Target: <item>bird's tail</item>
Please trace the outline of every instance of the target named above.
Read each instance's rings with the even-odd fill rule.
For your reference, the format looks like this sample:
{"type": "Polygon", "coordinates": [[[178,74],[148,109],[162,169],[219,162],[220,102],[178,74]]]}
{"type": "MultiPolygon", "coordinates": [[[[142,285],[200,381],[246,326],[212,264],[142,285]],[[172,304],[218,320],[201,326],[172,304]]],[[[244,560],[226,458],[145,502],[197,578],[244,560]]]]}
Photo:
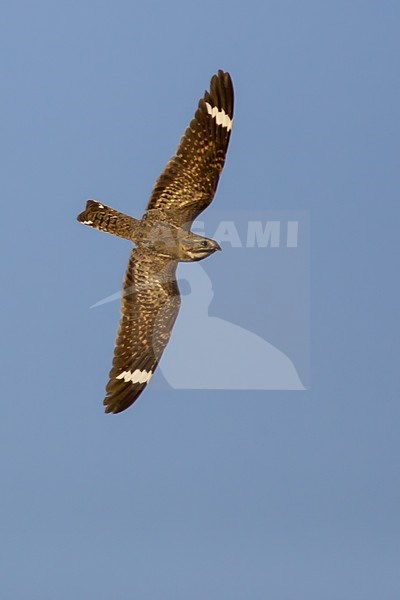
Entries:
{"type": "Polygon", "coordinates": [[[89,226],[126,239],[132,240],[133,235],[138,221],[135,219],[106,206],[94,200],[87,200],[85,211],[78,215],[77,220],[82,223],[89,226]]]}

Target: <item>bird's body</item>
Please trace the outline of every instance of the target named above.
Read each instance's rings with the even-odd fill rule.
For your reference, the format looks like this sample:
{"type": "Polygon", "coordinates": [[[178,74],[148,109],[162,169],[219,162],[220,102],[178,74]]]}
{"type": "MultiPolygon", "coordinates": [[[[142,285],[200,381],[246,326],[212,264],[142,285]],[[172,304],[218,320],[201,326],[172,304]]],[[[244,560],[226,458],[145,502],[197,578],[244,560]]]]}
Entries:
{"type": "Polygon", "coordinates": [[[192,222],[212,201],[224,163],[233,117],[233,87],[229,74],[221,71],[211,79],[210,89],[200,101],[194,117],[182,138],[176,154],[169,162],[154,186],[145,214],[139,221],[93,200],[88,200],[85,211],[77,217],[81,223],[132,241],[136,247],[132,250],[123,286],[120,323],[115,346],[113,362],[105,400],[106,412],[118,413],[128,408],[145,388],[157,365],[170,336],[180,305],[180,296],[175,274],[178,262],[202,260],[220,248],[217,242],[192,233],[190,229],[192,222]]]}
{"type": "Polygon", "coordinates": [[[88,200],[85,211],[78,216],[78,220],[84,224],[129,240],[136,244],[138,249],[185,262],[200,260],[219,249],[219,245],[214,241],[195,234],[167,220],[169,216],[163,209],[148,210],[139,221],[134,218],[119,212],[93,200],[88,200]]]}

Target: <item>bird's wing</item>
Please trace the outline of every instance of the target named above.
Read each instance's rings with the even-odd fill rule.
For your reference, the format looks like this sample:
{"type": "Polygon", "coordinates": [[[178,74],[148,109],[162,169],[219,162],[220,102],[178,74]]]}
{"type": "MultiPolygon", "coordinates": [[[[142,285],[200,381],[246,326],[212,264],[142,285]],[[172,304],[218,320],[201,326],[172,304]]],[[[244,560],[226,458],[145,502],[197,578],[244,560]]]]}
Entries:
{"type": "Polygon", "coordinates": [[[224,163],[229,142],[233,118],[234,93],[230,75],[220,70],[211,78],[210,89],[199,102],[195,115],[180,141],[176,154],[169,162],[155,184],[146,210],[167,209],[165,213],[168,219],[176,225],[189,227],[193,221],[212,201],[224,163]]]}
{"type": "Polygon", "coordinates": [[[124,280],[121,307],[121,317],[115,345],[113,364],[106,390],[107,394],[104,403],[106,413],[118,413],[129,407],[137,398],[146,386],[156,367],[169,339],[180,305],[180,297],[175,275],[177,262],[167,258],[134,249],[131,254],[124,280]]]}

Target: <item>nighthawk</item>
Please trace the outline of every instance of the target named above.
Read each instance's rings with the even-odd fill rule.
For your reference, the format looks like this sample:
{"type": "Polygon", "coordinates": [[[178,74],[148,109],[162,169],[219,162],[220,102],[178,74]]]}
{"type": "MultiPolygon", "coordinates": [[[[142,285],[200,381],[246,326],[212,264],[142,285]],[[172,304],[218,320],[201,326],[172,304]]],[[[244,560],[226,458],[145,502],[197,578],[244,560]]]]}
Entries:
{"type": "Polygon", "coordinates": [[[104,402],[106,413],[118,413],[128,408],[143,391],[154,372],[170,337],[180,306],[180,296],[176,278],[176,269],[179,261],[199,261],[221,249],[216,241],[191,233],[190,228],[194,220],[212,202],[224,164],[232,127],[234,96],[232,81],[228,73],[220,70],[211,79],[210,88],[199,101],[195,114],[179,143],[175,156],[170,160],[154,185],[145,213],[141,219],[137,220],[93,200],[89,200],[84,211],[76,219],[83,224],[132,241],[136,247],[132,250],[123,284],[120,322],[115,345],[113,362],[109,377],[104,402]]]}

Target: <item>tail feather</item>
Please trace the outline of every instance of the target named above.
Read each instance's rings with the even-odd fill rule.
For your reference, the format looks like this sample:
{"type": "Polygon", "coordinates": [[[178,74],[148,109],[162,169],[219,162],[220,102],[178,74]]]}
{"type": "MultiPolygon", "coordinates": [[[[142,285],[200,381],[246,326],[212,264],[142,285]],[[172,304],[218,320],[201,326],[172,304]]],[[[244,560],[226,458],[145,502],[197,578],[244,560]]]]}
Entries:
{"type": "Polygon", "coordinates": [[[133,233],[136,227],[137,220],[131,217],[106,206],[94,200],[88,200],[84,211],[78,215],[77,220],[81,223],[108,233],[127,239],[132,240],[133,233]]]}

